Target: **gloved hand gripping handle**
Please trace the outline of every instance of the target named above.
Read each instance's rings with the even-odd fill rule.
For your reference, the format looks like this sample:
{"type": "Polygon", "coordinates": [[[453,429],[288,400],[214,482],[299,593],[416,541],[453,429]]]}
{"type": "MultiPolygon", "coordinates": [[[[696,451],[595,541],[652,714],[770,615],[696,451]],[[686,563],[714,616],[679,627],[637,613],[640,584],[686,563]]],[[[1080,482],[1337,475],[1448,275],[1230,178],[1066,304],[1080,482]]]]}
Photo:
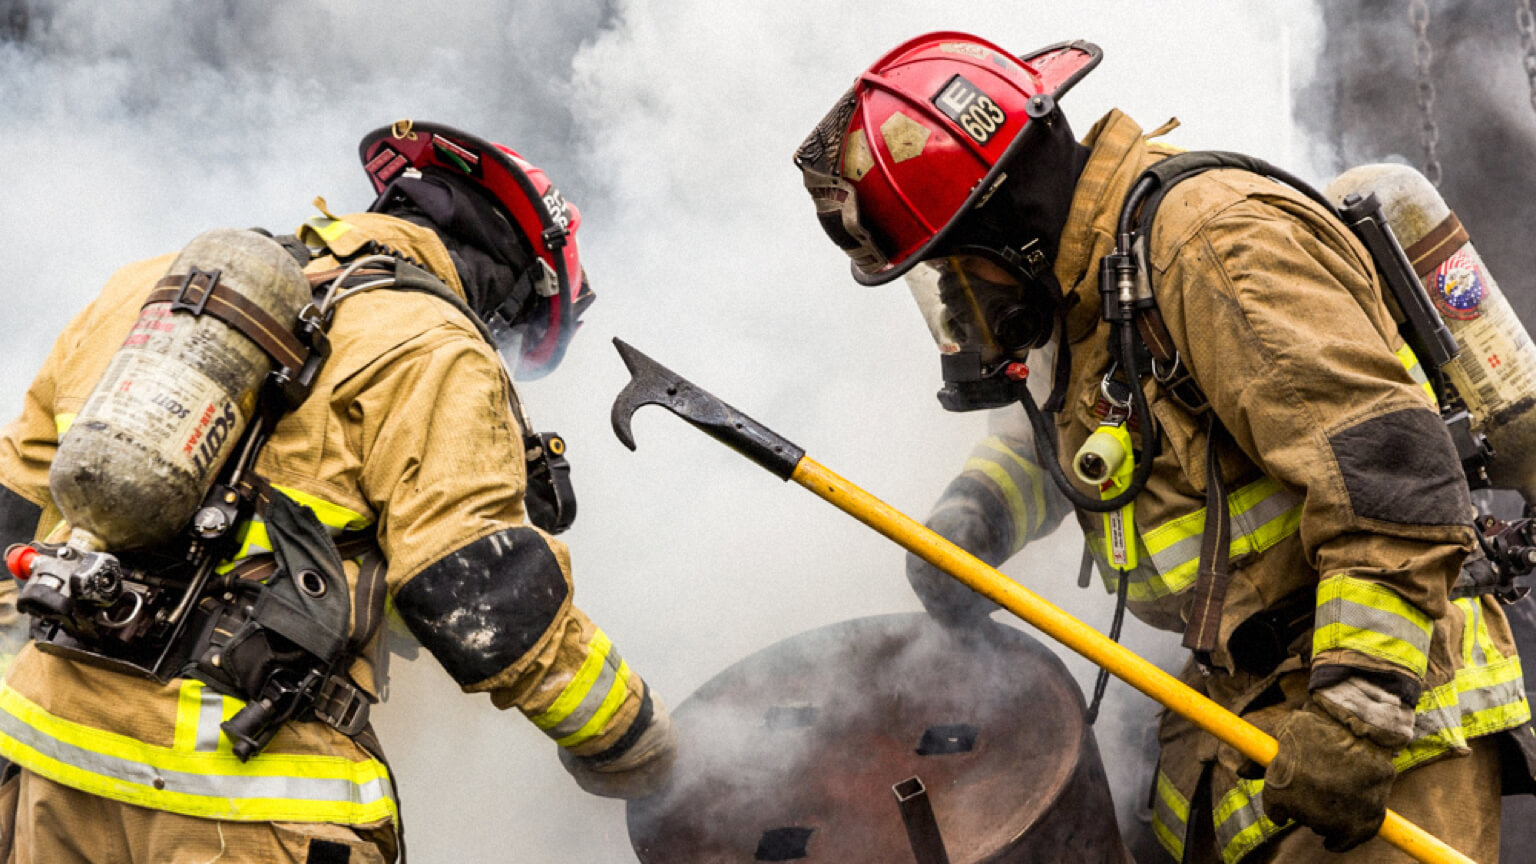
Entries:
{"type": "MultiPolygon", "coordinates": [[[[853,516],[1139,690],[1262,765],[1268,765],[1277,753],[1277,740],[1134,653],[1106,637],[924,526],[806,456],[803,450],[617,338],[615,344],[634,377],[615,400],[611,417],[616,435],[629,449],[636,449],[630,427],[631,414],[642,405],[659,404],[781,477],[793,480],[853,516]]],[[[1378,836],[1425,864],[1472,864],[1470,859],[1389,809],[1378,836]]]]}

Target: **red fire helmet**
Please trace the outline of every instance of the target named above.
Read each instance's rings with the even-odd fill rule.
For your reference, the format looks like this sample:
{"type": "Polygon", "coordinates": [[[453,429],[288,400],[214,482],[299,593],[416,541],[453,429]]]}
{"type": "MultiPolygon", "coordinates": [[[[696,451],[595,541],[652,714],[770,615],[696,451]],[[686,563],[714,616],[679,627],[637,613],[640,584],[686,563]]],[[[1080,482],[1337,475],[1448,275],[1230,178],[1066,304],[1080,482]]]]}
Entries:
{"type": "Polygon", "coordinates": [[[520,331],[521,341],[515,373],[520,380],[540,377],[558,365],[579,323],[579,316],[594,299],[580,262],[576,235],[581,219],[576,205],[566,200],[543,171],[511,149],[441,124],[401,121],[367,134],[359,145],[360,157],[376,192],[380,193],[406,169],[432,166],[467,176],[490,194],[503,207],[530,246],[543,272],[533,278],[537,294],[549,302],[538,305],[536,320],[511,322],[520,331]]]}
{"type": "Polygon", "coordinates": [[[936,32],[914,38],[894,49],[866,70],[795,155],[825,230],[853,259],[853,276],[862,284],[881,284],[895,279],[932,254],[961,215],[995,191],[1032,120],[1056,111],[1056,100],[1098,63],[1103,55],[1098,46],[1083,41],[1063,42],[1018,58],[984,39],[960,32],[936,32]]]}

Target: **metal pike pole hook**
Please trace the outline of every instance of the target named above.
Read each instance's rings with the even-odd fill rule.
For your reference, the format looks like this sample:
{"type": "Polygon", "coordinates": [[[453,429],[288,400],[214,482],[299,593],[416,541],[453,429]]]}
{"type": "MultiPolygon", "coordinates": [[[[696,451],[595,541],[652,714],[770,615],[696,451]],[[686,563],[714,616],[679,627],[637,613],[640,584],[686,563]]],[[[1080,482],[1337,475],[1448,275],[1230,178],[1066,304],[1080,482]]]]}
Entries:
{"type": "MultiPolygon", "coordinates": [[[[809,458],[801,448],[617,338],[613,341],[633,377],[615,400],[610,417],[616,436],[631,450],[636,449],[630,423],[633,413],[643,405],[658,404],[785,480],[794,481],[999,605],[1260,764],[1269,765],[1278,749],[1274,738],[1014,581],[929,529],[809,458]]],[[[1472,860],[1390,809],[1377,835],[1424,864],[1473,864],[1472,860]]]]}

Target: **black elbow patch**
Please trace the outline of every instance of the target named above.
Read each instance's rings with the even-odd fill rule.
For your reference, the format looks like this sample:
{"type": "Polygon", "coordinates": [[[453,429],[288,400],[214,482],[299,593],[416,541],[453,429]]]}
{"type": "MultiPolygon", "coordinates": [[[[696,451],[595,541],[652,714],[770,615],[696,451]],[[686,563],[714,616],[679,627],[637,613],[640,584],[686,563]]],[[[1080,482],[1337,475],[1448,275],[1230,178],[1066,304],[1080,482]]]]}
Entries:
{"type": "Polygon", "coordinates": [[[22,497],[8,487],[0,484],[0,551],[12,544],[30,542],[36,533],[43,508],[22,497]]]}
{"type": "Polygon", "coordinates": [[[1335,433],[1329,440],[1339,467],[1355,515],[1397,524],[1450,525],[1464,523],[1470,518],[1471,506],[1466,479],[1448,432],[1436,413],[1420,408],[1404,409],[1377,416],[1335,433]]]}
{"type": "Polygon", "coordinates": [[[396,593],[395,606],[412,632],[461,686],[469,686],[499,673],[532,649],[556,618],[570,592],[554,554],[535,530],[521,526],[506,529],[468,544],[425,568],[396,593]]]}

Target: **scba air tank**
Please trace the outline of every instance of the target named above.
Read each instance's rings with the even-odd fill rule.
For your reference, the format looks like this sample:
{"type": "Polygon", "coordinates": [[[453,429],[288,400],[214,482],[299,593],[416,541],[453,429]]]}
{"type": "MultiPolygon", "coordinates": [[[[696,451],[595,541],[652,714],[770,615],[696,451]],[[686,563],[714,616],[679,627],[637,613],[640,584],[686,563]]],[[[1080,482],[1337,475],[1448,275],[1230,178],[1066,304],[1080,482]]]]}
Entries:
{"type": "Polygon", "coordinates": [[[273,366],[271,357],[249,337],[206,310],[194,312],[211,281],[219,285],[212,307],[227,290],[231,300],[258,308],[291,334],[302,308],[311,300],[309,285],[293,256],[274,240],[251,231],[220,229],[199,235],[177,256],[161,286],[178,287],[196,272],[178,300],[146,304],[62,440],[50,470],[50,493],[73,530],[71,544],[116,551],[152,546],[169,540],[186,526],[252,417],[261,385],[273,366]]]}
{"type": "Polygon", "coordinates": [[[1406,165],[1374,164],[1350,169],[1330,183],[1325,194],[1336,203],[1352,193],[1376,195],[1386,218],[1438,312],[1460,345],[1459,353],[1443,369],[1495,452],[1487,473],[1496,487],[1519,490],[1528,502],[1536,502],[1536,347],[1448,205],[1424,175],[1406,165]]]}

